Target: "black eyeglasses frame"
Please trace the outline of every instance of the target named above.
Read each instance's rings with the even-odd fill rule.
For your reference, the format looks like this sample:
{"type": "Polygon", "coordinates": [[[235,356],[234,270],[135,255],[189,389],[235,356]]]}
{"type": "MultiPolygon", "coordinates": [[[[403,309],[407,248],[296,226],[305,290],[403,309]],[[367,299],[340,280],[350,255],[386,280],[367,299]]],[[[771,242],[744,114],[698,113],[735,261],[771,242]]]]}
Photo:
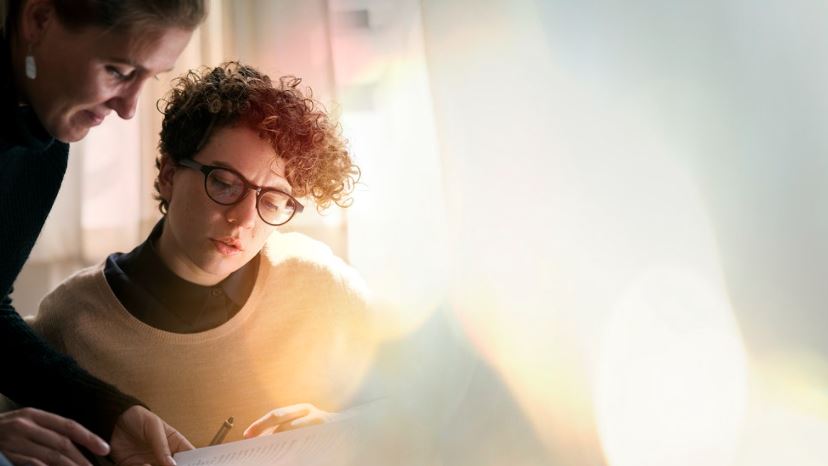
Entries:
{"type": "Polygon", "coordinates": [[[194,169],[201,172],[204,176],[204,188],[207,195],[212,201],[220,205],[228,206],[237,204],[246,198],[251,190],[256,193],[256,211],[262,221],[271,226],[280,226],[287,223],[298,213],[303,212],[304,206],[290,194],[278,189],[258,186],[250,182],[240,173],[232,168],[221,166],[205,165],[197,162],[189,158],[183,158],[177,162],[178,165],[194,169]],[[228,171],[238,176],[244,185],[245,189],[239,198],[233,202],[229,203],[220,202],[212,197],[209,192],[207,185],[207,181],[211,172],[218,169],[228,171]],[[276,224],[268,222],[262,215],[259,209],[259,200],[262,194],[267,192],[277,192],[290,198],[296,206],[291,215],[283,222],[276,224]]]}

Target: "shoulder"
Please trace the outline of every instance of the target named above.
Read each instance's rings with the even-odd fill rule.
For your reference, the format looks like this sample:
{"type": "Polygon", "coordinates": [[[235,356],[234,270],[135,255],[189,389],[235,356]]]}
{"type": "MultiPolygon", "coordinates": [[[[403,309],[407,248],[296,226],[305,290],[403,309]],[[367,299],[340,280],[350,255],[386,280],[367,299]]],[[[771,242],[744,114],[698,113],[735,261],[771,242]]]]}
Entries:
{"type": "Polygon", "coordinates": [[[100,286],[100,281],[106,282],[103,277],[102,264],[80,270],[68,278],[45,296],[41,302],[36,316],[28,321],[30,326],[41,336],[57,348],[65,352],[64,339],[66,331],[73,331],[80,327],[79,323],[83,321],[88,313],[92,312],[100,306],[95,304],[101,295],[100,286]]]}
{"type": "Polygon", "coordinates": [[[332,252],[329,246],[324,243],[297,232],[290,232],[284,233],[276,231],[272,234],[266,243],[263,252],[268,261],[272,264],[276,265],[290,259],[299,260],[310,263],[325,263],[336,257],[332,252]]]}
{"type": "Polygon", "coordinates": [[[106,281],[103,274],[103,263],[82,269],[65,280],[43,298],[40,304],[36,321],[46,320],[58,316],[62,318],[68,317],[67,312],[82,309],[94,309],[94,304],[100,301],[102,294],[102,286],[106,286],[106,281]]]}
{"type": "MultiPolygon", "coordinates": [[[[63,178],[67,169],[69,148],[68,144],[59,141],[55,141],[44,148],[37,148],[5,141],[0,141],[0,177],[7,183],[12,181],[36,179],[41,185],[46,182],[59,185],[63,178]]],[[[36,194],[42,194],[41,191],[31,191],[36,194]]],[[[47,189],[45,192],[50,193],[47,189]]]]}
{"type": "Polygon", "coordinates": [[[281,233],[277,232],[273,234],[267,243],[263,251],[263,260],[279,275],[287,275],[292,283],[313,283],[315,289],[327,288],[331,291],[347,293],[357,299],[367,299],[368,289],[363,278],[356,270],[332,252],[331,248],[324,243],[297,232],[281,233]]]}

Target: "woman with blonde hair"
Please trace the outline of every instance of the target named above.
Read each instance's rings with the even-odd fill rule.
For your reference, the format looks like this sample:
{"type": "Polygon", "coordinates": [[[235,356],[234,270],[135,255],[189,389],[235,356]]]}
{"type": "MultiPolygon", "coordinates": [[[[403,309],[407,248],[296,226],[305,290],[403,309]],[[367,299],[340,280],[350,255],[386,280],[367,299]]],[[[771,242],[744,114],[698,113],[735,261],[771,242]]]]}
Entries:
{"type": "Polygon", "coordinates": [[[36,241],[57,194],[67,166],[68,143],[78,141],[113,112],[126,120],[134,115],[137,97],[144,83],[157,74],[171,69],[206,13],[204,0],[9,0],[2,2],[3,30],[0,46],[0,178],[0,351],[4,356],[0,364],[0,392],[25,408],[0,415],[0,455],[15,464],[88,465],[75,443],[96,454],[107,455],[120,464],[159,463],[173,465],[172,452],[191,447],[186,439],[131,397],[88,374],[70,358],[56,352],[35,335],[12,306],[12,286],[36,241]]]}

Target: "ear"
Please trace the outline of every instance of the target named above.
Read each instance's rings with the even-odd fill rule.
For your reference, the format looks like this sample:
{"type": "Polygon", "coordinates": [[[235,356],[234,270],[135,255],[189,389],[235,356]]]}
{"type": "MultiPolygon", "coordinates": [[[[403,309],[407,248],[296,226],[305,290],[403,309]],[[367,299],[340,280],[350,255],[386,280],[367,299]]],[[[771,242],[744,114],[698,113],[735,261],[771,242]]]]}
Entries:
{"type": "Polygon", "coordinates": [[[42,40],[47,30],[57,19],[56,14],[52,0],[29,0],[26,1],[20,14],[20,32],[22,40],[27,44],[38,45],[42,40]]]}
{"type": "Polygon", "coordinates": [[[176,171],[176,165],[169,156],[162,156],[160,163],[160,168],[158,178],[159,192],[162,198],[169,203],[172,197],[174,175],[176,171]]]}

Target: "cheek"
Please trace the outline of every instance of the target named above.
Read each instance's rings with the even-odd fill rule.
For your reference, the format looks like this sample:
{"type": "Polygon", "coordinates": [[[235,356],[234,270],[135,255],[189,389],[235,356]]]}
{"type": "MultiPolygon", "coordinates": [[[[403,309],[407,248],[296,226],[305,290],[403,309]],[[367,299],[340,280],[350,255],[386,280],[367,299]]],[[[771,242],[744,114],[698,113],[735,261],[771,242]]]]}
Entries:
{"type": "Polygon", "coordinates": [[[97,112],[105,111],[102,106],[109,98],[105,90],[95,85],[87,85],[79,84],[72,88],[73,92],[64,96],[60,106],[56,105],[55,108],[61,118],[65,119],[71,123],[89,129],[87,117],[81,114],[88,109],[97,112]]]}
{"type": "Polygon", "coordinates": [[[52,37],[49,42],[42,47],[40,58],[37,62],[39,78],[34,82],[39,82],[42,87],[39,91],[45,91],[52,101],[53,105],[65,108],[85,102],[89,103],[102,93],[105,75],[102,69],[90,56],[89,52],[83,49],[73,41],[59,42],[57,38],[52,37]]]}
{"type": "Polygon", "coordinates": [[[90,63],[86,63],[84,67],[79,64],[69,64],[63,67],[63,70],[58,72],[63,76],[60,79],[63,88],[70,91],[68,94],[79,100],[87,100],[91,97],[100,93],[105,83],[103,73],[99,72],[95,66],[90,63]]]}
{"type": "Polygon", "coordinates": [[[115,91],[112,85],[108,80],[106,76],[99,73],[91,73],[87,78],[86,83],[79,83],[77,96],[79,105],[88,105],[101,104],[113,96],[115,91]]]}
{"type": "Polygon", "coordinates": [[[195,191],[198,186],[187,186],[185,190],[183,186],[178,186],[173,191],[168,211],[168,215],[177,225],[179,230],[186,231],[186,237],[193,240],[209,232],[209,225],[217,220],[221,216],[205,202],[203,202],[195,191]]]}
{"type": "Polygon", "coordinates": [[[67,104],[75,108],[87,108],[101,104],[106,101],[114,95],[115,89],[110,77],[100,69],[90,66],[77,70],[75,74],[66,77],[64,83],[64,90],[69,90],[66,93],[67,104]]]}
{"type": "Polygon", "coordinates": [[[258,225],[253,231],[251,235],[250,243],[246,252],[247,252],[249,256],[248,260],[260,252],[269,237],[274,230],[273,227],[265,225],[258,225]]]}

